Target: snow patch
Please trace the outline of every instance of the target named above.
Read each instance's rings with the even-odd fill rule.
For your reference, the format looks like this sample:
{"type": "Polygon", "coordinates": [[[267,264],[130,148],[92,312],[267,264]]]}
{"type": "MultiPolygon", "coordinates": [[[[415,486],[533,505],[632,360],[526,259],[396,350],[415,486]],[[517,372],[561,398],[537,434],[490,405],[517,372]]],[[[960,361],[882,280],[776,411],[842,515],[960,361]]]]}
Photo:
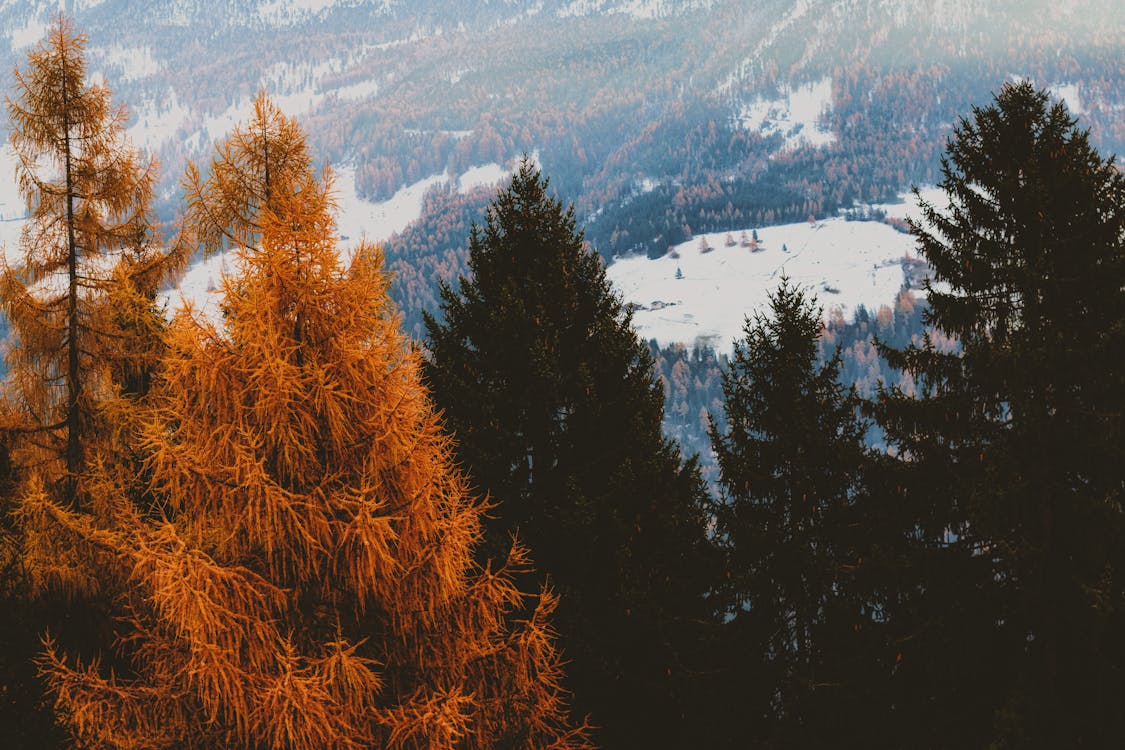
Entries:
{"type": "Polygon", "coordinates": [[[710,9],[714,4],[714,0],[619,0],[615,2],[608,0],[575,0],[557,11],[559,17],[588,16],[598,14],[624,14],[636,19],[655,19],[667,17],[699,9],[710,9]]]}
{"type": "Polygon", "coordinates": [[[390,198],[381,202],[370,202],[359,196],[355,188],[355,168],[345,168],[338,171],[336,182],[336,198],[339,208],[338,226],[341,236],[354,241],[362,237],[375,241],[379,241],[403,230],[421,215],[423,200],[426,191],[433,186],[448,182],[448,177],[444,174],[433,175],[401,188],[390,198]]]}
{"type": "Polygon", "coordinates": [[[26,206],[17,189],[15,174],[16,157],[7,143],[0,145],[0,250],[10,262],[14,261],[13,253],[17,248],[22,228],[25,223],[26,206]]]}
{"type": "MultiPolygon", "coordinates": [[[[329,10],[338,4],[338,0],[272,0],[269,2],[261,3],[258,8],[259,18],[268,24],[293,24],[329,10]]],[[[380,10],[386,10],[391,0],[384,0],[378,3],[372,3],[380,6],[380,10]]]]}
{"type": "Polygon", "coordinates": [[[36,44],[45,38],[51,24],[34,16],[21,28],[10,28],[7,35],[10,41],[11,48],[14,52],[36,44]]]}
{"type": "Polygon", "coordinates": [[[103,63],[120,70],[118,78],[124,81],[136,81],[145,79],[163,70],[163,66],[154,56],[150,47],[127,47],[119,44],[115,44],[107,48],[101,56],[103,63]]]}
{"type": "Polygon", "coordinates": [[[491,163],[484,165],[470,168],[459,177],[457,185],[460,192],[466,192],[475,188],[496,186],[511,175],[511,170],[497,163],[491,163]]]}
{"type": "Polygon", "coordinates": [[[314,62],[305,61],[296,63],[282,62],[273,64],[262,73],[261,78],[262,85],[267,91],[289,93],[299,90],[312,90],[317,82],[330,75],[341,74],[350,64],[341,57],[332,57],[314,62]]]}
{"type": "Polygon", "coordinates": [[[134,145],[154,151],[162,144],[177,137],[178,133],[191,116],[191,112],[179,102],[174,92],[169,90],[166,97],[161,100],[151,99],[144,102],[135,111],[131,119],[132,123],[126,131],[134,145]]]}
{"type": "MultiPolygon", "coordinates": [[[[435,185],[452,183],[448,174],[435,174],[401,188],[389,199],[379,202],[366,201],[356,192],[354,168],[343,168],[336,174],[336,199],[339,207],[338,226],[341,237],[354,241],[362,237],[375,241],[381,241],[403,231],[421,216],[425,193],[435,185]]],[[[469,169],[452,182],[460,192],[465,192],[478,187],[498,184],[512,173],[510,169],[495,162],[469,169]]]]}
{"type": "MultiPolygon", "coordinates": [[[[912,193],[901,193],[895,202],[870,205],[872,209],[883,212],[888,218],[919,221],[923,218],[922,211],[916,196],[912,193]]],[[[945,213],[948,206],[948,195],[939,187],[931,185],[919,188],[919,192],[923,201],[933,206],[941,212],[945,213]]]]}
{"type": "Polygon", "coordinates": [[[339,99],[351,101],[377,97],[379,89],[378,83],[373,80],[368,80],[340,87],[328,92],[339,99]]]}
{"type": "Polygon", "coordinates": [[[699,342],[727,352],[740,336],[745,316],[761,310],[783,274],[815,293],[827,316],[836,311],[850,317],[861,303],[872,310],[883,304],[891,304],[904,282],[903,258],[913,253],[914,239],[881,222],[835,219],[759,228],[757,245],[743,246],[740,232],[703,234],[707,248],[700,248],[700,236],[678,246],[662,258],[631,257],[615,260],[607,269],[608,277],[627,302],[635,306],[633,322],[643,339],[655,338],[661,345],[678,342],[690,345],[699,342]],[[728,236],[736,240],[733,246],[726,245],[728,236]]]}
{"type": "Polygon", "coordinates": [[[220,306],[223,276],[237,272],[237,263],[233,255],[229,256],[225,253],[218,253],[208,258],[194,263],[185,272],[175,287],[163,291],[157,296],[170,316],[190,305],[198,318],[205,318],[216,324],[221,323],[222,317],[220,306]]]}
{"type": "Polygon", "coordinates": [[[803,84],[795,88],[785,87],[778,98],[772,99],[759,98],[744,108],[739,116],[740,123],[746,129],[761,132],[765,135],[782,135],[785,139],[785,149],[792,150],[804,145],[820,148],[835,142],[836,135],[823,124],[823,116],[832,109],[832,82],[829,77],[814,82],[803,84]]]}
{"type": "Polygon", "coordinates": [[[19,160],[9,143],[0,144],[0,221],[7,221],[24,218],[26,211],[26,207],[23,199],[20,195],[17,187],[15,171],[19,160]]]}
{"type": "Polygon", "coordinates": [[[1077,84],[1056,84],[1049,87],[1050,93],[1056,98],[1064,103],[1069,111],[1073,115],[1083,115],[1087,111],[1083,108],[1077,84]]]}

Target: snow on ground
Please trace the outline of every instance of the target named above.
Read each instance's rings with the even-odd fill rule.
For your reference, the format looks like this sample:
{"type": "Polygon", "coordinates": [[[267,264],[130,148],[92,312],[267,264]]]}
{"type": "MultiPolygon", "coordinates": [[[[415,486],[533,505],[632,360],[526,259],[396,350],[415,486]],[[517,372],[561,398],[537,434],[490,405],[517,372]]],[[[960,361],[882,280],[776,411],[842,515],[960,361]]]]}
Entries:
{"type": "Polygon", "coordinates": [[[169,92],[167,97],[161,101],[147,100],[131,113],[127,135],[136,146],[154,151],[163,143],[174,139],[185,123],[191,116],[190,111],[179,102],[174,92],[169,92]]]}
{"type": "Polygon", "coordinates": [[[597,13],[624,14],[636,19],[658,19],[697,9],[706,9],[714,6],[714,0],[574,0],[557,12],[560,17],[575,16],[589,16],[597,13]]]}
{"type": "MultiPolygon", "coordinates": [[[[329,10],[338,4],[337,0],[273,0],[260,4],[258,9],[259,17],[267,23],[280,24],[290,24],[299,22],[317,14],[329,10]]],[[[387,1],[381,4],[386,7],[387,1]]]]}
{"type": "MultiPolygon", "coordinates": [[[[904,193],[899,195],[899,199],[893,203],[875,204],[870,206],[870,208],[884,212],[888,218],[922,220],[922,212],[917,200],[912,193],[904,193]]],[[[935,186],[927,186],[920,188],[921,199],[944,213],[949,205],[946,193],[940,188],[935,186]]]]}
{"type": "Polygon", "coordinates": [[[206,318],[216,323],[221,322],[220,299],[222,279],[225,274],[237,272],[234,256],[224,253],[219,253],[207,259],[198,261],[188,268],[176,286],[161,292],[160,301],[165,304],[169,315],[183,308],[190,303],[196,316],[200,318],[206,318]]]}
{"type": "Polygon", "coordinates": [[[114,67],[119,71],[118,76],[121,80],[128,81],[141,80],[160,72],[164,67],[155,57],[150,47],[128,47],[115,43],[102,52],[93,54],[95,58],[100,58],[105,65],[114,67]]]}
{"type": "Polygon", "coordinates": [[[1082,104],[1077,84],[1056,84],[1051,86],[1049,90],[1056,98],[1064,103],[1069,111],[1073,115],[1079,115],[1086,114],[1082,104]]]}
{"type": "MultiPolygon", "coordinates": [[[[427,190],[436,185],[450,183],[448,174],[433,175],[401,188],[389,199],[379,202],[366,201],[356,193],[354,168],[345,168],[338,172],[336,178],[336,198],[340,210],[338,221],[341,236],[353,240],[363,237],[375,241],[385,240],[393,234],[401,232],[421,215],[424,196],[427,190]]],[[[495,162],[471,168],[458,177],[455,183],[459,192],[466,192],[477,187],[495,185],[510,175],[511,169],[495,162]]]]}
{"type": "Polygon", "coordinates": [[[26,210],[24,202],[17,189],[15,178],[15,168],[17,160],[8,143],[4,142],[0,144],[0,246],[8,258],[12,258],[12,252],[17,246],[26,210]]]}
{"type": "Polygon", "coordinates": [[[699,342],[728,352],[740,336],[745,316],[763,309],[769,292],[776,288],[783,274],[816,294],[827,315],[836,310],[849,317],[860,304],[873,309],[893,302],[904,281],[902,259],[914,250],[914,239],[883,223],[832,218],[812,224],[802,223],[758,228],[759,250],[741,245],[741,232],[728,233],[737,243],[726,247],[727,232],[702,235],[711,251],[701,252],[700,236],[678,246],[662,258],[631,257],[617,260],[608,267],[608,277],[627,302],[637,307],[632,321],[644,339],[655,338],[661,345],[677,342],[692,345],[699,342]]]}
{"type": "Polygon", "coordinates": [[[511,170],[495,162],[485,165],[470,168],[458,178],[458,188],[460,192],[466,192],[478,187],[487,187],[497,185],[512,174],[511,170]]]}
{"type": "MultiPolygon", "coordinates": [[[[363,239],[379,242],[403,230],[420,216],[425,192],[433,186],[451,182],[447,174],[433,175],[402,188],[389,199],[379,202],[366,201],[356,192],[354,168],[343,168],[336,173],[335,196],[338,207],[337,221],[342,254],[347,258],[354,247],[363,239]]],[[[216,321],[220,320],[219,297],[223,275],[237,272],[236,262],[232,255],[221,254],[192,264],[177,285],[161,294],[170,313],[180,309],[185,301],[191,302],[196,313],[216,321]]],[[[461,192],[477,187],[495,184],[511,174],[511,169],[495,163],[471,168],[459,177],[455,184],[461,192]]]]}
{"type": "Polygon", "coordinates": [[[766,135],[781,134],[785,139],[785,148],[791,150],[805,144],[815,147],[822,147],[835,142],[835,134],[821,122],[823,114],[832,109],[832,82],[830,78],[824,78],[817,81],[800,85],[796,89],[786,86],[776,99],[758,99],[744,107],[739,119],[746,129],[761,132],[766,135]]]}
{"type": "Polygon", "coordinates": [[[49,27],[49,22],[33,16],[23,28],[9,28],[7,35],[10,41],[11,49],[15,51],[37,44],[45,37],[49,27]]]}
{"type": "Polygon", "coordinates": [[[425,192],[431,187],[449,181],[445,174],[433,175],[401,188],[390,198],[381,202],[370,202],[359,196],[356,190],[354,168],[343,168],[336,175],[336,199],[339,207],[338,226],[341,237],[356,241],[365,237],[370,240],[379,241],[405,229],[409,224],[420,216],[425,192]]]}
{"type": "Polygon", "coordinates": [[[330,94],[335,95],[339,100],[355,101],[377,97],[379,89],[378,83],[372,80],[368,80],[340,87],[331,91],[330,94]]]}

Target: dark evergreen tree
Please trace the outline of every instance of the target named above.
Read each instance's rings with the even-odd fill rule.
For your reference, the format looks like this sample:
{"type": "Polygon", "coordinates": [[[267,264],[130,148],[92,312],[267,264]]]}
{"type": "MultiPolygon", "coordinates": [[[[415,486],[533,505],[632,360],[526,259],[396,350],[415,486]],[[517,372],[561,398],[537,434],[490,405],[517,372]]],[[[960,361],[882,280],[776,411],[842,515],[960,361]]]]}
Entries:
{"type": "Polygon", "coordinates": [[[992,105],[977,109],[957,126],[942,165],[947,208],[924,204],[924,220],[913,227],[938,282],[929,287],[929,323],[960,340],[961,352],[939,348],[930,340],[888,356],[913,375],[920,388],[916,399],[896,390],[884,394],[877,412],[889,439],[901,457],[894,483],[906,509],[903,531],[915,541],[909,563],[918,582],[893,615],[904,649],[899,681],[901,724],[930,734],[913,747],[1125,747],[1125,544],[1121,506],[1125,479],[1125,367],[1125,179],[1112,161],[1100,157],[1062,104],[1049,105],[1047,94],[1023,83],[1004,87],[992,105]]]}
{"type": "Polygon", "coordinates": [[[444,322],[426,315],[430,352],[426,373],[434,395],[458,441],[457,455],[469,475],[497,506],[487,532],[492,556],[503,558],[515,532],[530,546],[535,562],[562,596],[557,621],[578,712],[589,712],[603,748],[682,747],[699,739],[691,705],[695,653],[704,646],[710,555],[706,531],[706,493],[693,460],[682,464],[678,449],[661,435],[663,395],[647,346],[638,339],[620,299],[612,292],[600,258],[576,230],[573,212],[548,195],[548,183],[526,159],[507,188],[492,203],[484,228],[474,228],[469,239],[470,277],[442,290],[444,322]]]}
{"type": "Polygon", "coordinates": [[[864,625],[873,618],[866,598],[858,592],[853,574],[862,558],[855,514],[867,458],[858,395],[839,383],[840,353],[818,366],[817,347],[823,323],[815,299],[783,278],[780,287],[769,297],[770,311],[746,320],[744,339],[736,342],[733,359],[723,377],[725,420],[712,419],[711,436],[721,472],[721,497],[717,509],[717,534],[726,556],[726,576],[717,593],[726,617],[724,653],[730,654],[722,700],[728,701],[728,714],[753,731],[752,737],[740,736],[739,748],[752,739],[767,747],[835,747],[871,733],[862,719],[867,670],[864,625]]]}

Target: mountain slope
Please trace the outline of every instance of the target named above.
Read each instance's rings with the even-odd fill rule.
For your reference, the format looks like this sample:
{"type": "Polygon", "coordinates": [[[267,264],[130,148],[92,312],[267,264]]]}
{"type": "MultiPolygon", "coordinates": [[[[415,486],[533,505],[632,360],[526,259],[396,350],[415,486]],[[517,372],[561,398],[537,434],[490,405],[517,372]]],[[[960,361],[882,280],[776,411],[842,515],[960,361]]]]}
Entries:
{"type": "MultiPolygon", "coordinates": [[[[912,185],[934,182],[941,148],[955,120],[1015,76],[1055,88],[1082,117],[1103,152],[1125,152],[1125,10],[1109,0],[967,2],[963,0],[594,0],[375,0],[273,0],[266,2],[163,0],[143,4],[117,0],[85,1],[74,4],[78,24],[88,30],[90,66],[132,110],[134,138],[155,151],[163,164],[161,213],[171,218],[185,160],[207,158],[211,144],[245,116],[254,93],[263,86],[307,128],[315,154],[340,167],[357,197],[377,204],[407,186],[534,152],[563,199],[574,202],[589,238],[607,258],[639,252],[654,257],[701,234],[828,218],[842,207],[888,199],[912,185]]],[[[11,90],[10,70],[42,34],[56,3],[0,4],[0,88],[11,90]]],[[[422,223],[410,243],[390,243],[392,262],[413,263],[454,254],[465,239],[431,232],[433,221],[422,223]]],[[[457,197],[437,196],[431,215],[460,210],[457,197]]],[[[398,286],[399,300],[424,300],[430,295],[398,286]]]]}

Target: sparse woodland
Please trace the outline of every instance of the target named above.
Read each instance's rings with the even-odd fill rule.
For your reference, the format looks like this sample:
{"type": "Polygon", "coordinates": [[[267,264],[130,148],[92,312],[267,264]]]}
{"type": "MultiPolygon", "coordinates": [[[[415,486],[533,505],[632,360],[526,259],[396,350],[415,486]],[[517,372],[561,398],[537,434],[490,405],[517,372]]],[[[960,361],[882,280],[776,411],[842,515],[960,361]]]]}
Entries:
{"type": "MultiPolygon", "coordinates": [[[[904,291],[893,307],[823,324],[815,296],[784,281],[735,344],[733,357],[652,347],[638,338],[572,208],[528,159],[500,195],[431,195],[425,215],[447,241],[468,246],[468,257],[442,253],[408,231],[394,242],[431,253],[425,264],[392,260],[429,314],[406,321],[423,346],[404,333],[380,247],[342,243],[335,225],[331,168],[320,171],[305,132],[264,94],[204,164],[187,163],[174,233],[161,238],[152,212],[158,165],[129,143],[109,89],[87,79],[85,37],[61,15],[20,67],[7,110],[29,222],[0,279],[0,302],[12,333],[0,402],[0,745],[6,748],[308,750],[327,748],[430,750],[637,748],[1120,748],[1125,742],[1125,323],[1125,177],[1066,108],[1027,82],[1005,85],[958,120],[937,168],[950,209],[929,206],[910,228],[933,271],[922,300],[904,291]],[[186,308],[169,319],[156,294],[195,255],[229,253],[218,315],[186,308]],[[437,296],[420,285],[442,278],[437,296]]],[[[840,176],[827,193],[802,181],[801,153],[773,168],[793,180],[698,183],[679,191],[669,223],[745,221],[748,211],[816,212],[857,195],[877,197],[883,184],[840,176]]],[[[724,141],[722,126],[679,131],[674,123],[636,140],[637,155],[656,144],[724,141]]],[[[868,154],[886,175],[934,144],[912,134],[913,150],[868,154]]],[[[493,141],[447,146],[507,153],[516,127],[498,115],[493,141]]],[[[838,81],[842,129],[862,71],[838,81]]],[[[845,170],[842,153],[829,151],[817,169],[845,170]]],[[[401,178],[367,173],[370,190],[401,178]]],[[[902,86],[920,91],[931,79],[903,76],[902,86]]]]}

